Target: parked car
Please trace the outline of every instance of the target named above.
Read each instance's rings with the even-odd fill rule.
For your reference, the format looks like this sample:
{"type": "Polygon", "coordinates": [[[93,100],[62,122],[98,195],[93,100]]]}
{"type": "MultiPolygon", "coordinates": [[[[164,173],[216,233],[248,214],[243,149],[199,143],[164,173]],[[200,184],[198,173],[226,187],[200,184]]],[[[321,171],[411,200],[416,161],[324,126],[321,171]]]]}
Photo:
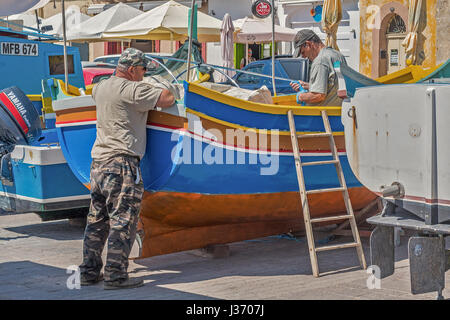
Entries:
{"type": "Polygon", "coordinates": [[[93,62],[102,63],[106,63],[114,65],[117,65],[120,54],[114,54],[110,55],[107,55],[98,57],[93,60],[93,62]]]}
{"type": "MultiPolygon", "coordinates": [[[[308,59],[298,58],[292,58],[292,56],[284,55],[275,57],[275,76],[277,77],[294,80],[301,80],[307,82],[309,81],[309,74],[310,64],[308,59]]],[[[272,79],[269,77],[263,77],[252,74],[237,72],[233,79],[241,88],[253,90],[259,89],[261,86],[266,85],[273,95],[273,88],[272,79]]],[[[250,63],[241,70],[268,76],[272,76],[272,58],[269,57],[250,63]]],[[[290,81],[280,80],[275,80],[277,95],[293,94],[296,92],[289,86],[290,81]]],[[[231,80],[226,83],[231,84],[231,80]]]]}
{"type": "Polygon", "coordinates": [[[83,75],[86,87],[88,85],[97,83],[102,80],[108,78],[115,72],[115,68],[95,67],[85,67],[87,68],[83,68],[83,75]]]}
{"type": "Polygon", "coordinates": [[[96,62],[82,61],[82,68],[93,68],[91,67],[100,68],[110,68],[114,69],[116,68],[116,64],[107,63],[101,62],[96,62]]]}

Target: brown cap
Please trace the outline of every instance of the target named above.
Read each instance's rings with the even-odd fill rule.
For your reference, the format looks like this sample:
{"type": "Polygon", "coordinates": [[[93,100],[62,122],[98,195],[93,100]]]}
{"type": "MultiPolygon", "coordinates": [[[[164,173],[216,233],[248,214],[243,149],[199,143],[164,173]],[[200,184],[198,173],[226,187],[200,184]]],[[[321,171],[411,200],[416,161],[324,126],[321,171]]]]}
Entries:
{"type": "Polygon", "coordinates": [[[309,29],[301,29],[296,35],[294,39],[294,43],[295,51],[293,55],[293,57],[299,57],[300,55],[300,47],[307,41],[313,38],[316,34],[315,32],[309,29]]]}

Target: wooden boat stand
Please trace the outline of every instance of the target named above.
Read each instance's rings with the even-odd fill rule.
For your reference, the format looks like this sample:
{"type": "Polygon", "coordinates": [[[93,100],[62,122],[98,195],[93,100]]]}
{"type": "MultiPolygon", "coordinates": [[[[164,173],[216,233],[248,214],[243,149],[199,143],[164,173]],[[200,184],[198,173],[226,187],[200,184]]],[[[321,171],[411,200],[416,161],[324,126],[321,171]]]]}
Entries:
{"type": "MultiPolygon", "coordinates": [[[[376,199],[371,202],[365,207],[358,211],[354,212],[355,219],[358,226],[361,227],[361,224],[365,222],[367,218],[375,215],[376,214],[381,212],[383,207],[381,198],[377,197],[376,199]]],[[[352,236],[352,231],[347,229],[350,224],[350,220],[346,220],[335,228],[330,231],[330,234],[334,235],[343,236],[352,236]]],[[[371,234],[373,228],[369,228],[365,230],[359,230],[360,237],[365,237],[369,238],[371,234]]]]}
{"type": "Polygon", "coordinates": [[[356,222],[342,168],[332,133],[331,128],[326,110],[321,110],[321,115],[324,123],[325,133],[297,134],[294,118],[292,110],[288,110],[288,117],[297,175],[304,220],[310,257],[313,274],[315,277],[319,277],[319,270],[317,256],[317,252],[355,247],[356,248],[359,261],[362,268],[366,269],[367,267],[356,222]],[[322,222],[338,220],[348,219],[354,242],[328,246],[315,247],[312,224],[322,222]],[[334,192],[340,190],[343,194],[347,214],[329,217],[310,219],[310,210],[307,195],[315,193],[334,192]],[[338,177],[341,187],[333,188],[312,190],[306,191],[303,170],[303,166],[318,165],[325,165],[328,164],[335,164],[338,177]],[[301,160],[299,147],[297,138],[316,138],[319,137],[328,137],[333,160],[309,162],[302,163],[301,160]]]}

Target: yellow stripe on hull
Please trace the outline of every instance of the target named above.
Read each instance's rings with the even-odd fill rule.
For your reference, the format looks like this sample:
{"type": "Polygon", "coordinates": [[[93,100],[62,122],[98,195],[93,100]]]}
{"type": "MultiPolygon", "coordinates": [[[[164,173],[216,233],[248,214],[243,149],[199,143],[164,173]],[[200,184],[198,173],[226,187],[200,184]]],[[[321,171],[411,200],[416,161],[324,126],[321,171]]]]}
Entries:
{"type": "MultiPolygon", "coordinates": [[[[263,129],[251,128],[232,123],[215,118],[204,114],[193,110],[188,108],[186,108],[186,112],[196,115],[200,117],[229,127],[236,129],[240,129],[244,131],[253,131],[257,133],[267,134],[268,133],[273,133],[273,130],[263,129]]],[[[309,131],[307,132],[297,132],[297,134],[305,134],[320,133],[322,132],[316,131],[309,131]]],[[[341,131],[343,132],[335,131],[337,132],[333,132],[333,136],[343,136],[345,132],[341,131]]],[[[280,135],[290,135],[290,131],[278,131],[279,136],[280,135]]]]}
{"type": "Polygon", "coordinates": [[[341,106],[304,106],[292,105],[288,106],[271,104],[271,105],[247,101],[230,96],[221,93],[201,86],[193,83],[189,83],[189,92],[195,93],[223,104],[244,110],[255,112],[258,112],[270,114],[276,114],[287,115],[288,110],[293,110],[294,115],[313,116],[320,116],[322,110],[326,110],[329,116],[341,116],[341,106]]]}

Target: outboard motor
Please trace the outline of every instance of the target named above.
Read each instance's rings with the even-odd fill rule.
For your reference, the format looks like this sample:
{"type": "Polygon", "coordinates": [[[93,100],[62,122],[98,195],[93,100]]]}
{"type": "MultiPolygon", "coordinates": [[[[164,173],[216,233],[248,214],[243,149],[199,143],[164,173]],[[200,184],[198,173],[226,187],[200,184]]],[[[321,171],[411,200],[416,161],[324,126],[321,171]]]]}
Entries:
{"type": "Polygon", "coordinates": [[[10,184],[13,182],[12,171],[10,160],[12,151],[17,144],[28,145],[38,140],[41,136],[41,124],[38,112],[26,95],[18,88],[14,86],[4,89],[0,93],[0,175],[3,184],[10,184]]]}

